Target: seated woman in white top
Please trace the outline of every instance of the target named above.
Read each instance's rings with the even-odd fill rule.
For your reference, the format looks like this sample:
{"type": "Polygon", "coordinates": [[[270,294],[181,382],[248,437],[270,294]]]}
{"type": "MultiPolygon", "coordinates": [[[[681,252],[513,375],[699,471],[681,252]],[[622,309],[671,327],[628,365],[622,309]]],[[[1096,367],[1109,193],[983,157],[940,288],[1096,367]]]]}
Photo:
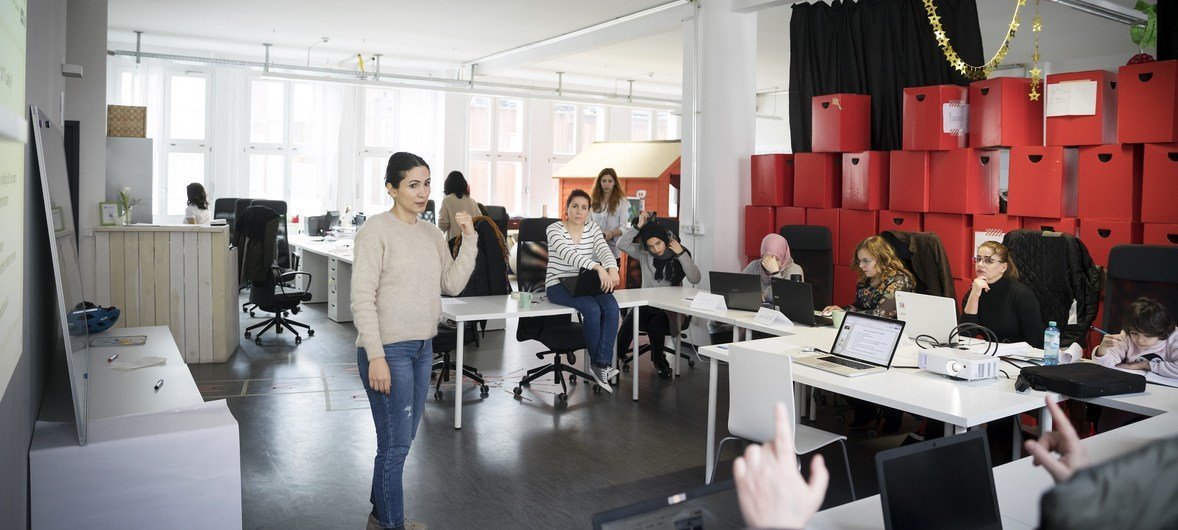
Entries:
{"type": "Polygon", "coordinates": [[[187,188],[188,205],[185,212],[184,223],[189,224],[205,225],[210,224],[212,217],[209,207],[207,194],[203,186],[199,183],[194,182],[189,184],[187,188]]]}

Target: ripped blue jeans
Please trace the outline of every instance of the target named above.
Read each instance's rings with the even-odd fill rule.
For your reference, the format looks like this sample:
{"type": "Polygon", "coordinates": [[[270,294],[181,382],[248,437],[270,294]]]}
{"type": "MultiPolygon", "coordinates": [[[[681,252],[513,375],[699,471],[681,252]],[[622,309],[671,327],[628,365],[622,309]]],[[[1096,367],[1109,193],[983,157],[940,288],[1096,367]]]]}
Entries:
{"type": "Polygon", "coordinates": [[[391,382],[389,395],[374,391],[369,384],[369,362],[364,348],[358,348],[359,374],[368,397],[377,435],[377,447],[370,496],[375,515],[383,528],[396,528],[404,525],[403,473],[405,461],[422,416],[429,386],[433,358],[432,340],[412,340],[383,345],[384,357],[389,367],[391,382]]]}

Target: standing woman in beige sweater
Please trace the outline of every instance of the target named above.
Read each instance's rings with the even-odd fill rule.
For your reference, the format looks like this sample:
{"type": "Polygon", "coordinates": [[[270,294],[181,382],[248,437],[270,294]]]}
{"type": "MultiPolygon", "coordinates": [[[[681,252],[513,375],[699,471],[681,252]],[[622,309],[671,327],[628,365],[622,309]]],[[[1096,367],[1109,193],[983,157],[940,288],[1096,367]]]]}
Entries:
{"type": "Polygon", "coordinates": [[[460,228],[455,220],[457,214],[465,212],[473,218],[480,215],[479,205],[470,195],[470,191],[468,183],[460,171],[451,171],[444,182],[444,196],[438,213],[437,222],[438,228],[445,232],[447,240],[452,239],[459,234],[460,228]]]}
{"type": "Polygon", "coordinates": [[[452,260],[445,238],[438,228],[417,218],[425,209],[430,193],[430,169],[424,160],[412,153],[398,152],[389,157],[384,184],[395,204],[391,210],[370,217],[356,234],[352,282],[352,307],[357,337],[359,374],[366,390],[377,433],[377,446],[370,498],[373,508],[369,518],[369,528],[405,528],[402,478],[405,460],[417,430],[427,395],[432,363],[432,339],[436,334],[442,291],[453,296],[461,292],[474,269],[478,240],[469,215],[460,212],[454,217],[464,236],[457,258],[452,260]]]}

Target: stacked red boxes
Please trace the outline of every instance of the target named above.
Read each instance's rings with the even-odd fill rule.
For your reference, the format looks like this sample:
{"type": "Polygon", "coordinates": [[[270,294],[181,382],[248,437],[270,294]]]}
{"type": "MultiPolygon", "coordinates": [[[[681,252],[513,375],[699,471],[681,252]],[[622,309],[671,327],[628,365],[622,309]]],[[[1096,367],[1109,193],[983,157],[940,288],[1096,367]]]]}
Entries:
{"type": "Polygon", "coordinates": [[[888,179],[890,168],[889,158],[890,151],[869,151],[858,153],[843,153],[842,158],[842,195],[841,208],[877,211],[888,207],[889,184],[888,179]]]}
{"type": "Polygon", "coordinates": [[[878,234],[878,211],[839,209],[839,231],[834,258],[835,266],[848,265],[852,264],[855,249],[862,240],[878,234]]]}
{"type": "Polygon", "coordinates": [[[859,277],[857,270],[849,266],[843,265],[836,265],[834,268],[833,304],[843,307],[850,305],[854,302],[856,287],[859,277]]]}
{"type": "Polygon", "coordinates": [[[950,267],[954,278],[967,278],[972,277],[973,265],[972,261],[974,236],[971,223],[971,216],[962,214],[927,213],[924,217],[924,227],[926,232],[936,233],[940,238],[950,262],[950,267]]]}
{"type": "Polygon", "coordinates": [[[879,215],[879,229],[880,233],[891,230],[914,232],[919,232],[923,231],[923,218],[921,213],[913,212],[906,212],[891,210],[882,210],[879,215]]]}
{"type": "Polygon", "coordinates": [[[954,128],[953,123],[945,123],[945,117],[954,113],[967,113],[968,88],[955,85],[937,85],[933,86],[904,88],[903,117],[903,147],[904,151],[945,150],[967,147],[967,138],[968,130],[954,128]]]}
{"type": "Polygon", "coordinates": [[[1044,218],[1024,217],[1022,220],[1022,228],[1028,230],[1047,231],[1065,233],[1075,236],[1079,236],[1079,223],[1078,219],[1074,217],[1062,218],[1044,218]]]}
{"type": "MultiPolygon", "coordinates": [[[[1095,107],[1093,115],[1081,114],[1046,115],[1046,145],[1077,146],[1112,144],[1117,142],[1117,74],[1102,70],[1047,75],[1046,96],[1050,102],[1052,96],[1060,96],[1073,93],[1081,87],[1095,83],[1095,107]]],[[[1081,109],[1076,112],[1085,112],[1089,109],[1081,109]]],[[[1072,112],[1067,109],[1061,109],[1062,112],[1072,112]]]]}
{"type": "Polygon", "coordinates": [[[1022,221],[1019,217],[1004,214],[994,214],[990,215],[972,215],[973,230],[975,233],[980,232],[995,234],[1003,234],[1023,228],[1022,221]]]}
{"type": "Polygon", "coordinates": [[[1076,216],[1077,207],[1076,150],[1055,146],[1016,146],[1011,149],[1007,213],[1011,215],[1030,217],[1058,218],[1076,216]]]}
{"type": "Polygon", "coordinates": [[[841,199],[841,155],[829,153],[799,153],[794,156],[794,184],[793,205],[810,208],[839,208],[841,199]]]}
{"type": "Polygon", "coordinates": [[[758,256],[760,252],[760,244],[765,235],[777,232],[775,221],[775,208],[767,206],[750,206],[745,206],[745,231],[744,248],[746,256],[758,256]]]}
{"type": "Polygon", "coordinates": [[[1178,224],[1145,224],[1143,230],[1143,236],[1142,243],[1152,245],[1178,246],[1178,224]]]}
{"type": "Polygon", "coordinates": [[[1030,78],[1001,77],[971,83],[969,90],[969,143],[970,147],[1034,146],[1043,145],[1043,101],[1041,97],[1037,100],[1030,100],[1030,78]]]}
{"type": "MultiPolygon", "coordinates": [[[[826,226],[830,231],[832,244],[835,248],[831,251],[836,254],[840,235],[839,224],[839,209],[833,208],[826,209],[820,208],[808,208],[806,215],[806,224],[812,226],[826,226]]],[[[833,256],[835,263],[845,262],[848,258],[840,259],[838,255],[833,256]]]]}
{"type": "Polygon", "coordinates": [[[848,94],[830,94],[813,97],[811,107],[812,115],[812,151],[816,153],[836,153],[865,151],[870,149],[871,97],[866,95],[848,94]]]}
{"type": "Polygon", "coordinates": [[[930,157],[928,152],[920,151],[892,151],[890,156],[889,187],[889,204],[891,210],[910,212],[930,212],[930,157]]]}
{"type": "Polygon", "coordinates": [[[969,214],[991,214],[998,213],[1000,173],[998,156],[996,151],[966,148],[947,151],[930,152],[930,211],[942,213],[969,214]]]}
{"type": "Polygon", "coordinates": [[[1118,76],[1118,96],[1117,141],[1121,143],[1165,143],[1178,142],[1178,60],[1167,60],[1119,67],[1118,76]]]}
{"type": "Polygon", "coordinates": [[[1109,255],[1114,246],[1124,244],[1136,244],[1142,242],[1142,227],[1141,223],[1130,221],[1104,220],[1100,219],[1080,219],[1080,238],[1084,243],[1095,263],[1103,267],[1107,267],[1109,255]]]}
{"type": "Polygon", "coordinates": [[[1079,192],[1078,213],[1081,219],[1141,220],[1142,159],[1140,146],[1128,144],[1111,144],[1079,148],[1078,184],[1079,192]]]}
{"type": "Polygon", "coordinates": [[[752,156],[751,162],[752,188],[752,205],[761,206],[791,206],[793,202],[794,183],[793,154],[763,154],[752,156]]]}
{"type": "Polygon", "coordinates": [[[1142,212],[1141,219],[1146,223],[1155,223],[1178,224],[1178,204],[1175,199],[1178,198],[1178,143],[1145,145],[1143,150],[1142,212]]]}
{"type": "Polygon", "coordinates": [[[779,232],[781,227],[789,225],[806,225],[806,209],[801,207],[779,207],[775,209],[775,224],[779,232]]]}

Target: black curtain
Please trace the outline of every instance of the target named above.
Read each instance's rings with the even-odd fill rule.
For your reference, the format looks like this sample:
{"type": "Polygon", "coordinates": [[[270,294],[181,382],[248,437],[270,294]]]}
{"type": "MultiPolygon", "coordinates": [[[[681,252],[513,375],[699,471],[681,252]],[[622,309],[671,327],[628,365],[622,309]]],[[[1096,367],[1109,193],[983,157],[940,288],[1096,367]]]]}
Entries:
{"type": "MultiPolygon", "coordinates": [[[[862,0],[858,2],[836,0],[829,4],[821,2],[793,4],[790,26],[790,122],[793,152],[811,152],[811,100],[812,96],[836,93],[868,94],[872,96],[872,148],[878,150],[897,150],[902,148],[902,108],[904,88],[943,84],[967,85],[968,81],[949,66],[933,35],[922,0],[862,0]]],[[[984,62],[981,37],[975,0],[936,0],[936,6],[942,24],[956,51],[968,64],[979,65],[984,62]]]]}
{"type": "Polygon", "coordinates": [[[1157,0],[1156,6],[1158,18],[1157,39],[1157,60],[1173,60],[1178,59],[1178,0],[1157,0]]]}

